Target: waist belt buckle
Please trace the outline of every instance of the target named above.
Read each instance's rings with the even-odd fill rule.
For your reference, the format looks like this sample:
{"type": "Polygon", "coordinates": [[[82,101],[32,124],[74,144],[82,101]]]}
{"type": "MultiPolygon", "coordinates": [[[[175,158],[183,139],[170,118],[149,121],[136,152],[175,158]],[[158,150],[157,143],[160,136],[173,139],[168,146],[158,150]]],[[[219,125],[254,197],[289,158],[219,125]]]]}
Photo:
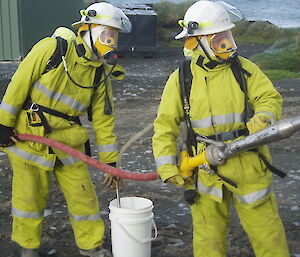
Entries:
{"type": "Polygon", "coordinates": [[[38,105],[35,103],[31,103],[31,105],[29,109],[29,110],[37,112],[39,109],[38,105]]]}

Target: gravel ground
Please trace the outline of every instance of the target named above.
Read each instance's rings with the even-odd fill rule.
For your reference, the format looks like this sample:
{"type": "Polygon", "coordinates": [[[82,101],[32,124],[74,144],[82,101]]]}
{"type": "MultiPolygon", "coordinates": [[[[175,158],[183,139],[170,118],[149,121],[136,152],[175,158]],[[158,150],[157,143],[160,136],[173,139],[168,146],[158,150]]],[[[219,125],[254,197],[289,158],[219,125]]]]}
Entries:
{"type": "MultiPolygon", "coordinates": [[[[120,58],[120,63],[126,68],[127,76],[123,82],[113,81],[116,112],[116,131],[120,147],[124,145],[131,137],[154,121],[162,90],[168,76],[178,65],[183,56],[179,50],[169,49],[160,49],[155,58],[129,57],[120,58]]],[[[154,204],[154,219],[158,229],[158,238],[152,243],[152,257],[192,257],[192,230],[189,206],[183,199],[183,191],[172,185],[162,183],[158,180],[147,182],[126,181],[121,196],[141,196],[152,200],[154,204]]],[[[300,199],[299,195],[300,177],[300,162],[299,158],[300,148],[300,133],[298,132],[288,139],[270,145],[275,165],[288,173],[287,178],[281,179],[274,177],[274,190],[278,199],[280,214],[285,225],[291,256],[300,257],[300,199]]],[[[52,176],[51,188],[43,230],[43,244],[41,250],[42,257],[52,253],[60,257],[80,257],[76,247],[68,218],[64,199],[52,176]]],[[[18,257],[18,247],[10,240],[11,228],[11,200],[11,183],[12,173],[6,156],[0,151],[0,257],[18,257]]],[[[155,170],[151,146],[151,138],[153,133],[149,132],[133,144],[124,154],[122,160],[122,167],[133,172],[145,172],[155,170]]],[[[232,218],[228,240],[228,257],[250,257],[254,256],[246,235],[243,231],[234,210],[232,210],[232,218]]],[[[300,79],[291,79],[273,83],[284,96],[283,118],[289,118],[299,115],[300,79]]],[[[101,182],[103,175],[100,171],[90,168],[91,173],[99,198],[101,209],[101,215],[107,227],[106,233],[105,246],[110,248],[110,223],[108,218],[110,201],[116,197],[115,192],[103,188],[101,182]]],[[[19,63],[0,63],[0,89],[5,87],[19,63]]],[[[241,55],[248,57],[267,48],[263,45],[252,44],[239,47],[241,55]]],[[[94,148],[94,140],[91,132],[92,151],[94,148]]],[[[85,125],[91,130],[90,124],[85,121],[85,125]]]]}

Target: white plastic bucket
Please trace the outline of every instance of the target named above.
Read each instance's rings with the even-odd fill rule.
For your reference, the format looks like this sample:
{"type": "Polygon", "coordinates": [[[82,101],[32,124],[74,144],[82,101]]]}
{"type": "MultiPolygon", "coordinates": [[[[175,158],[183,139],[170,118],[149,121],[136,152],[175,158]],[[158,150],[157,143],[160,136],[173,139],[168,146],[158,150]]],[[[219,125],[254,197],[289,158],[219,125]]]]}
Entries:
{"type": "Polygon", "coordinates": [[[111,222],[111,237],[113,257],[151,257],[151,241],[157,237],[157,229],[153,219],[153,204],[151,200],[140,197],[124,197],[120,199],[120,209],[118,206],[117,199],[111,200],[109,207],[110,211],[109,218],[111,222]],[[152,238],[152,227],[155,231],[152,238]]]}

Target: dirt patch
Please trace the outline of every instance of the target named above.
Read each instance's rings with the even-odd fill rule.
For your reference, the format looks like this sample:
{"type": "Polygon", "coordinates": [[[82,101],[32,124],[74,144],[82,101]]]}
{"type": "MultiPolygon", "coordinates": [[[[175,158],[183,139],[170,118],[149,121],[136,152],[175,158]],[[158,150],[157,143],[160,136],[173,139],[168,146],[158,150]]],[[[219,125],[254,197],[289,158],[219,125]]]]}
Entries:
{"type": "MultiPolygon", "coordinates": [[[[183,57],[181,51],[177,49],[160,49],[155,58],[121,58],[120,63],[126,68],[127,76],[125,80],[121,82],[114,81],[113,85],[116,111],[116,132],[120,146],[124,145],[127,140],[152,122],[155,118],[163,87],[170,73],[177,67],[183,57]]],[[[183,198],[183,191],[172,185],[164,184],[158,181],[145,182],[125,181],[125,187],[120,196],[141,196],[151,199],[154,203],[155,220],[159,233],[158,239],[153,242],[152,257],[192,257],[192,230],[190,210],[188,205],[183,198]]],[[[300,256],[300,214],[299,210],[300,202],[299,192],[300,178],[300,136],[299,131],[289,139],[270,145],[275,165],[288,173],[287,177],[282,180],[274,176],[274,190],[278,199],[280,214],[285,225],[291,256],[300,256]]],[[[54,248],[58,257],[80,257],[77,249],[68,219],[65,201],[52,175],[52,181],[47,209],[49,214],[45,219],[43,230],[43,246],[41,250],[44,255],[54,248]]],[[[10,240],[11,228],[11,183],[12,173],[6,156],[0,152],[0,242],[0,257],[17,257],[18,247],[10,240]]],[[[128,149],[123,158],[123,166],[126,170],[147,172],[155,170],[151,144],[152,132],[149,132],[128,149]]],[[[290,118],[300,114],[300,79],[293,79],[274,83],[284,97],[283,118],[290,118]]],[[[239,223],[236,213],[232,210],[232,221],[230,227],[228,241],[228,256],[233,257],[241,256],[250,257],[254,255],[247,238],[239,223]]],[[[104,175],[91,167],[91,173],[99,198],[101,209],[101,215],[106,224],[106,232],[105,247],[110,247],[110,237],[108,213],[109,202],[116,197],[115,192],[102,188],[101,181],[104,175]]],[[[0,79],[2,92],[18,64],[0,63],[0,79]]],[[[240,48],[241,54],[248,57],[263,50],[265,46],[257,45],[248,45],[240,48]]],[[[95,152],[94,139],[91,135],[92,149],[95,152]]],[[[91,124],[85,121],[85,125],[91,130],[91,124]]]]}

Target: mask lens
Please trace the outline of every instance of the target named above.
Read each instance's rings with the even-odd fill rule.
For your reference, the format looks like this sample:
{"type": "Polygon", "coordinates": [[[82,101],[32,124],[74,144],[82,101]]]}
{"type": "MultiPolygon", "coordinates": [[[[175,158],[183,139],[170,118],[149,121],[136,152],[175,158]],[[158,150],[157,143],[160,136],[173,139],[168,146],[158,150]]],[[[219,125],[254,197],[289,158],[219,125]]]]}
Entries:
{"type": "Polygon", "coordinates": [[[212,36],[210,42],[210,46],[213,51],[217,53],[227,53],[235,51],[237,48],[237,47],[230,30],[219,33],[218,33],[212,36]]]}
{"type": "Polygon", "coordinates": [[[114,29],[108,28],[106,29],[100,34],[99,39],[102,44],[110,47],[115,48],[117,47],[118,39],[118,31],[114,29]]]}

